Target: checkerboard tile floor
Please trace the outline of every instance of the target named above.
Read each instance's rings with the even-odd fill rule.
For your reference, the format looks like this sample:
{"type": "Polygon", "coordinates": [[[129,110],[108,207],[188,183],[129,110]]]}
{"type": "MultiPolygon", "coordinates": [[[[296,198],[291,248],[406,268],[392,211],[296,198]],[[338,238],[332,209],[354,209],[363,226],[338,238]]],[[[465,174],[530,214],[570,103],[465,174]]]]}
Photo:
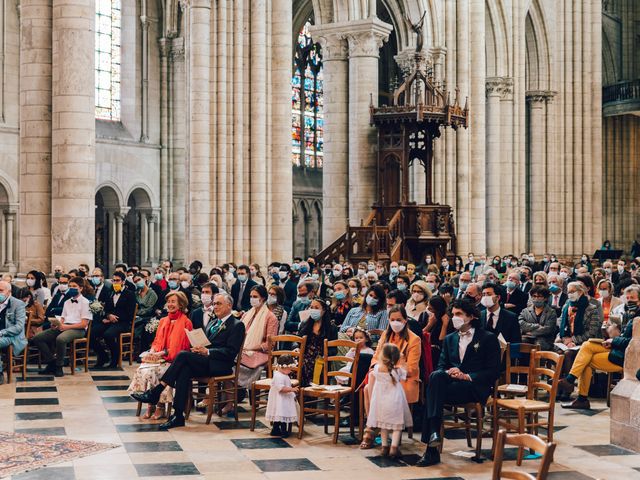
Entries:
{"type": "MultiPolygon", "coordinates": [[[[320,426],[308,421],[302,441],[297,439],[295,426],[291,437],[285,440],[268,437],[269,429],[263,418],[253,433],[248,430],[248,404],[244,403],[239,424],[230,419],[214,417],[211,425],[205,425],[205,416],[194,412],[186,427],[166,432],[158,431],[158,422],[136,418],[136,404],[125,391],[135,366],[126,369],[83,373],[59,378],[39,376],[30,370],[27,380],[0,386],[0,430],[65,436],[72,438],[119,444],[119,448],[14,476],[13,480],[66,480],[138,478],[153,479],[181,479],[222,478],[226,480],[293,479],[297,472],[304,472],[305,478],[336,480],[358,478],[393,480],[398,479],[455,479],[470,480],[491,478],[492,462],[478,464],[454,453],[468,450],[463,435],[447,435],[441,465],[427,468],[413,466],[424,449],[417,433],[413,441],[403,436],[403,460],[394,461],[381,457],[377,449],[362,452],[346,428],[335,447],[320,426]]],[[[566,480],[613,479],[640,479],[640,455],[609,445],[609,411],[602,402],[595,402],[594,411],[587,415],[558,408],[556,415],[556,439],[558,446],[550,478],[566,480]]],[[[522,471],[535,472],[538,466],[536,460],[525,460],[522,471]]],[[[515,468],[515,451],[507,451],[505,455],[509,468],[515,468]]],[[[492,440],[486,439],[485,448],[490,448],[492,440]]]]}

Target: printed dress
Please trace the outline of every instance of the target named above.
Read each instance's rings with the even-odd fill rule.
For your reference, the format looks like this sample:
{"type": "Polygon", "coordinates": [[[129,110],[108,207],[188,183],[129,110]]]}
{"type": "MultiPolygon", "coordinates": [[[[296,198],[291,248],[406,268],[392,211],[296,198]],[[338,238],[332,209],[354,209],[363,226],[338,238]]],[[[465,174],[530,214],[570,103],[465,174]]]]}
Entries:
{"type": "Polygon", "coordinates": [[[412,418],[401,381],[406,379],[406,371],[401,368],[394,369],[391,374],[379,372],[377,363],[373,370],[369,372],[369,376],[375,378],[367,422],[367,427],[372,428],[381,428],[395,431],[402,430],[406,427],[413,425],[412,418]],[[392,375],[396,382],[394,383],[392,379],[392,375]]]}
{"type": "Polygon", "coordinates": [[[298,421],[296,401],[296,394],[292,392],[285,393],[280,391],[284,387],[291,387],[291,381],[288,376],[276,370],[273,375],[271,387],[269,393],[266,411],[266,420],[272,422],[276,422],[293,423],[298,421]]]}

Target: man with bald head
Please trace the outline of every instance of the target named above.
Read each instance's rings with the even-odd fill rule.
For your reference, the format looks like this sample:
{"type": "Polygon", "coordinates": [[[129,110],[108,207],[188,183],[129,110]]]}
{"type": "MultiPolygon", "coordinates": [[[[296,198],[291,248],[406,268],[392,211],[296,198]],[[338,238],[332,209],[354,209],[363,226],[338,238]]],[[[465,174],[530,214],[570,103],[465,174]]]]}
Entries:
{"type": "MultiPolygon", "coordinates": [[[[12,296],[11,289],[11,284],[5,281],[0,281],[0,351],[12,345],[14,355],[19,355],[23,350],[27,344],[25,333],[25,322],[26,318],[25,305],[22,301],[12,296]]],[[[2,362],[0,358],[0,384],[4,383],[4,378],[2,374],[2,362]]]]}

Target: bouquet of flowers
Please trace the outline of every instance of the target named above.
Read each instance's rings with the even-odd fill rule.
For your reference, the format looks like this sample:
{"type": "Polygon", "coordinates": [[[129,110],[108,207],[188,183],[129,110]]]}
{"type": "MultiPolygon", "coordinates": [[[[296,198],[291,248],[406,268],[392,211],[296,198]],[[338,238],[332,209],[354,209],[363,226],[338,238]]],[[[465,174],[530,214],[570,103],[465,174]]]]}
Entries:
{"type": "Polygon", "coordinates": [[[104,311],[104,306],[100,301],[96,300],[94,300],[94,301],[90,303],[89,307],[92,314],[95,315],[101,315],[104,311]]]}
{"type": "Polygon", "coordinates": [[[154,333],[157,331],[160,321],[160,319],[154,317],[154,318],[150,319],[146,325],[144,326],[146,332],[150,333],[154,333]]]}

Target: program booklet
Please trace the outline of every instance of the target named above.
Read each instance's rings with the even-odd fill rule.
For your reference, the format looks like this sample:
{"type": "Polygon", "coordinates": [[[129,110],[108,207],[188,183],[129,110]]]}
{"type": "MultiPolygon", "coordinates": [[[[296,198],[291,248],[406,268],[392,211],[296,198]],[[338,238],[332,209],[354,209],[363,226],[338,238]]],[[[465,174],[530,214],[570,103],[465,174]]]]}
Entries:
{"type": "Polygon", "coordinates": [[[203,328],[199,328],[191,331],[185,330],[186,333],[192,347],[206,347],[211,344],[204,332],[203,328]]]}

